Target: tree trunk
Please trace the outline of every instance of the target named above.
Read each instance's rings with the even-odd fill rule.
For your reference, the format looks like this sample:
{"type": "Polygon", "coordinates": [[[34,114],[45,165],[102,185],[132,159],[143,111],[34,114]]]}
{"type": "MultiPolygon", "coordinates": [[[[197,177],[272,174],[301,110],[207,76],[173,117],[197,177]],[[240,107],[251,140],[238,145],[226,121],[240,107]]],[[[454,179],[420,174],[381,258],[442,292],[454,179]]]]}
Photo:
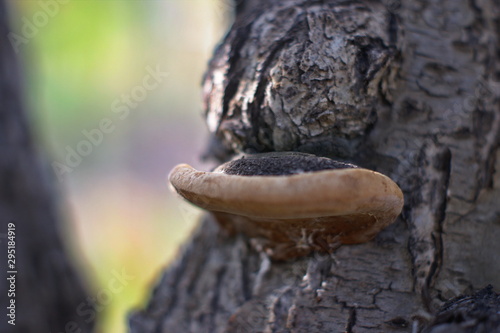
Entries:
{"type": "Polygon", "coordinates": [[[92,307],[86,303],[86,294],[71,262],[64,250],[58,230],[59,223],[53,198],[55,194],[49,185],[47,174],[38,159],[22,105],[22,101],[20,73],[11,43],[8,38],[9,33],[6,3],[0,0],[0,93],[2,104],[0,112],[0,182],[1,260],[2,281],[0,285],[0,295],[2,313],[0,323],[0,332],[91,332],[92,323],[88,316],[82,317],[77,312],[78,307],[84,304],[86,308],[80,310],[92,311],[92,307]],[[7,257],[8,249],[11,256],[9,262],[7,257]]]}
{"type": "MultiPolygon", "coordinates": [[[[287,262],[275,262],[252,249],[250,241],[241,235],[230,237],[207,215],[175,264],[167,270],[155,288],[147,308],[133,315],[130,321],[132,332],[360,332],[421,331],[431,326],[434,317],[446,301],[489,285],[500,286],[500,183],[498,151],[500,120],[500,4],[495,0],[446,0],[356,1],[352,0],[308,1],[293,0],[271,1],[248,0],[238,3],[235,23],[214,54],[204,84],[208,126],[216,136],[210,154],[223,160],[236,151],[296,150],[345,159],[387,175],[401,187],[405,196],[405,206],[399,219],[369,243],[341,247],[331,255],[317,254],[287,262]],[[330,114],[334,104],[338,119],[336,123],[321,121],[330,114]],[[317,139],[310,139],[313,130],[317,139]]],[[[452,308],[448,303],[435,323],[435,333],[449,326],[442,314],[452,308]]],[[[488,289],[477,297],[481,299],[497,295],[488,289]]],[[[482,331],[473,325],[462,332],[482,331]]]]}

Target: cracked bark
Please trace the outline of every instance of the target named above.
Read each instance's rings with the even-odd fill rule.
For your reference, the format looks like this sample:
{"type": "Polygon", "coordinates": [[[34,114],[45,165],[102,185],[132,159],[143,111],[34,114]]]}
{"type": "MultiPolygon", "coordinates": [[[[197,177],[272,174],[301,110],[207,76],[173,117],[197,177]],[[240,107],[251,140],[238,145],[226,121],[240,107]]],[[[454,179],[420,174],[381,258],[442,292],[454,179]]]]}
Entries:
{"type": "Polygon", "coordinates": [[[77,308],[86,301],[87,294],[71,260],[64,248],[59,230],[59,220],[54,199],[54,192],[47,177],[48,167],[40,161],[22,104],[21,76],[12,45],[8,39],[7,12],[5,1],[0,0],[0,95],[2,103],[0,110],[0,185],[1,263],[2,279],[0,285],[0,307],[2,311],[2,318],[0,322],[0,332],[91,332],[93,323],[88,316],[89,305],[82,309],[86,311],[84,317],[77,315],[77,308]],[[16,266],[15,297],[6,296],[11,287],[6,278],[12,269],[7,267],[7,227],[10,222],[15,223],[15,262],[16,266]],[[8,323],[12,318],[6,316],[9,299],[14,299],[16,308],[15,326],[8,323]]]}
{"type": "Polygon", "coordinates": [[[207,122],[213,135],[209,155],[224,161],[237,151],[253,152],[295,150],[348,160],[385,174],[397,182],[405,193],[405,207],[400,219],[367,244],[340,247],[332,256],[318,254],[288,262],[272,262],[252,249],[251,242],[243,236],[229,237],[207,215],[175,265],[166,271],[154,290],[146,308],[131,317],[131,332],[378,332],[423,330],[447,300],[490,284],[500,289],[500,209],[498,202],[500,191],[499,127],[500,123],[500,5],[494,0],[347,1],[248,1],[238,2],[236,22],[215,52],[204,81],[207,122]]]}

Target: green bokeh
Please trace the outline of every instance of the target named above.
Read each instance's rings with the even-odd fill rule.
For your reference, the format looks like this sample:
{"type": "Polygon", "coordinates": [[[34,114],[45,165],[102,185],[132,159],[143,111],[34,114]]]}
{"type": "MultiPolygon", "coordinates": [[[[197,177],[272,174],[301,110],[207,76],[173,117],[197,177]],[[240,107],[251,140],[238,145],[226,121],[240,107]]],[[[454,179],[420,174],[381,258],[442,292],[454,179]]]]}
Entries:
{"type": "Polygon", "coordinates": [[[93,297],[109,283],[112,269],[119,270],[123,267],[137,277],[99,313],[97,332],[115,333],[124,332],[128,311],[142,305],[161,269],[173,258],[179,245],[192,228],[196,215],[180,213],[166,187],[165,176],[172,163],[187,162],[201,150],[202,136],[205,130],[201,116],[200,81],[215,42],[222,36],[227,20],[223,17],[230,11],[225,0],[160,0],[156,1],[70,0],[58,5],[52,16],[41,4],[55,3],[59,0],[10,0],[12,33],[23,38],[27,26],[46,14],[47,24],[38,24],[36,33],[19,46],[19,56],[24,69],[26,103],[37,144],[49,161],[64,162],[67,147],[74,147],[83,140],[82,130],[96,128],[101,120],[108,117],[115,122],[116,130],[105,138],[60,185],[67,214],[63,230],[69,233],[63,236],[90,288],[90,293],[93,297]],[[111,111],[111,104],[143,81],[147,66],[154,68],[158,65],[170,75],[126,120],[120,121],[111,111]]]}

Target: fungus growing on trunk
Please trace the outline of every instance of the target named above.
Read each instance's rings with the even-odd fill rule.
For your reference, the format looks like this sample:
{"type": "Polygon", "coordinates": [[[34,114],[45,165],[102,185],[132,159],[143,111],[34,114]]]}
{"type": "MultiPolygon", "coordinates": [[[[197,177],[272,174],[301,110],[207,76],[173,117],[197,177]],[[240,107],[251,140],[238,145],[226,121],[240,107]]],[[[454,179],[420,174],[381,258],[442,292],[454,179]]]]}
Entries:
{"type": "Polygon", "coordinates": [[[175,191],[190,202],[211,212],[222,227],[232,232],[242,232],[254,240],[252,242],[274,259],[286,259],[307,254],[314,250],[331,252],[342,244],[353,244],[366,242],[372,239],[383,229],[393,222],[400,213],[403,205],[403,194],[397,185],[389,178],[379,173],[350,164],[312,155],[299,153],[268,153],[264,154],[247,155],[222,165],[212,172],[198,171],[185,164],[178,165],[170,172],[169,179],[175,191]]]}

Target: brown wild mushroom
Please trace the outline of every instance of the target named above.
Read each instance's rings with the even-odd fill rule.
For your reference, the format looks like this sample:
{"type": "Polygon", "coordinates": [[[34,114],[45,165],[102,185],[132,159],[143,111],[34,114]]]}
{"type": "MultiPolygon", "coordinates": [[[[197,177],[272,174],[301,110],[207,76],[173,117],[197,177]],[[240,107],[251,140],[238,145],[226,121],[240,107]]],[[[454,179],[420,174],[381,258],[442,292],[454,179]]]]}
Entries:
{"type": "Polygon", "coordinates": [[[342,244],[353,244],[367,242],[376,236],[378,232],[393,222],[400,213],[403,205],[403,194],[397,185],[389,178],[379,173],[350,164],[312,155],[299,153],[268,153],[264,154],[247,155],[222,165],[212,172],[198,171],[185,164],[176,166],[169,175],[169,180],[176,191],[188,201],[211,212],[224,228],[233,232],[243,232],[254,240],[253,243],[265,251],[274,259],[284,259],[304,255],[314,250],[331,252],[342,244]]]}

